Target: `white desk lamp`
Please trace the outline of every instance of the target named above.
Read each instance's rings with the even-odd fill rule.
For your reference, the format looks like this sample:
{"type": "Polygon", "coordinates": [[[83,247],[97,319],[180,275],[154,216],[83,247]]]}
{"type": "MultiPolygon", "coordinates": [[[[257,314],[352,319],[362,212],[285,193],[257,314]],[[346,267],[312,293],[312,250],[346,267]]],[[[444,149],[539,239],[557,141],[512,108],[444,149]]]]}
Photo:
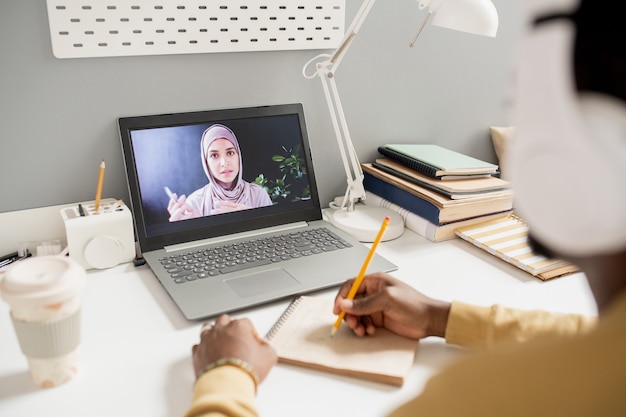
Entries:
{"type": "MultiPolygon", "coordinates": [[[[341,61],[376,0],[365,0],[348,29],[342,42],[332,54],[321,54],[308,61],[303,68],[303,75],[309,79],[320,77],[324,90],[347,179],[347,188],[340,204],[331,201],[329,215],[331,223],[364,242],[373,242],[385,216],[390,216],[392,220],[382,240],[390,240],[402,235],[404,228],[403,219],[396,213],[388,209],[360,204],[366,197],[363,182],[364,177],[350,135],[337,89],[334,75],[341,61]],[[314,74],[307,74],[307,67],[316,61],[314,74]]],[[[490,0],[418,0],[420,9],[428,8],[428,14],[409,46],[413,45],[428,21],[432,19],[433,25],[469,33],[494,37],[498,27],[498,16],[495,7],[490,0]]]]}

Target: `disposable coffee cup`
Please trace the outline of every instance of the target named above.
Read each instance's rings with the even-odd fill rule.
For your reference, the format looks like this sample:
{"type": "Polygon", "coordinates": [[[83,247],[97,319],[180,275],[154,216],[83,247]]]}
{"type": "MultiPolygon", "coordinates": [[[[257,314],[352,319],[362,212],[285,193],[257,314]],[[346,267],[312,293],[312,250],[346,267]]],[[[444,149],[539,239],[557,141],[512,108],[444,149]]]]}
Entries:
{"type": "Polygon", "coordinates": [[[68,257],[54,256],[36,256],[17,262],[7,269],[0,284],[0,296],[9,304],[11,317],[21,350],[27,359],[30,373],[35,383],[42,387],[54,387],[69,381],[74,377],[78,369],[78,351],[81,333],[81,298],[85,280],[85,270],[75,261],[68,257]]]}

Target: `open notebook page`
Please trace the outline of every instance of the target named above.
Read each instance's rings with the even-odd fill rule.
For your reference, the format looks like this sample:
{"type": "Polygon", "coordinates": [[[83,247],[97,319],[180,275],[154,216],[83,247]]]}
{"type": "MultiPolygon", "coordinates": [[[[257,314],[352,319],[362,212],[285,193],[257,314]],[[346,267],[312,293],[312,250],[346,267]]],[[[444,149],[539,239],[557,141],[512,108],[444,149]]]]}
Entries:
{"type": "Polygon", "coordinates": [[[374,336],[358,337],[343,323],[335,335],[331,337],[331,329],[337,317],[332,314],[333,300],[304,296],[294,300],[266,336],[277,352],[281,362],[398,386],[402,385],[405,377],[414,362],[418,341],[402,337],[383,329],[378,328],[374,336]]]}

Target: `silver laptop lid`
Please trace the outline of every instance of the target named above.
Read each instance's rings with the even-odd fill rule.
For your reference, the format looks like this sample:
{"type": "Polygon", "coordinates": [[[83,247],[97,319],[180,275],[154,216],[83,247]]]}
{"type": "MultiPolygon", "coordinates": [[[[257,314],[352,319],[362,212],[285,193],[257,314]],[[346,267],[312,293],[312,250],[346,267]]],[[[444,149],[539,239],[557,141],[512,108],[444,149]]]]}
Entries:
{"type": "Polygon", "coordinates": [[[118,122],[137,236],[142,252],[203,239],[211,238],[301,221],[314,221],[322,218],[302,106],[301,104],[279,105],[119,118],[118,122]],[[203,189],[211,181],[202,161],[201,142],[205,131],[214,125],[220,125],[231,131],[239,145],[242,164],[242,181],[260,185],[266,192],[270,203],[261,207],[215,215],[205,213],[198,217],[177,221],[170,221],[168,192],[175,193],[177,197],[188,196],[203,189]]]}

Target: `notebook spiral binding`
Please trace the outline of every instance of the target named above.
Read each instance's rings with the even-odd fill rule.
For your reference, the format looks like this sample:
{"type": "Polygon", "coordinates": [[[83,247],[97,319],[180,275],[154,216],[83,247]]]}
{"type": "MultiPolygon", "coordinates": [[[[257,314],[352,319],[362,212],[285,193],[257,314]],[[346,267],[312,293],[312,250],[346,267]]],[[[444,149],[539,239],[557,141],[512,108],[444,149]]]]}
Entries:
{"type": "Polygon", "coordinates": [[[298,305],[302,299],[302,297],[297,297],[299,298],[294,299],[285,310],[267,333],[265,337],[269,342],[272,339],[287,319],[295,310],[298,305]]]}

